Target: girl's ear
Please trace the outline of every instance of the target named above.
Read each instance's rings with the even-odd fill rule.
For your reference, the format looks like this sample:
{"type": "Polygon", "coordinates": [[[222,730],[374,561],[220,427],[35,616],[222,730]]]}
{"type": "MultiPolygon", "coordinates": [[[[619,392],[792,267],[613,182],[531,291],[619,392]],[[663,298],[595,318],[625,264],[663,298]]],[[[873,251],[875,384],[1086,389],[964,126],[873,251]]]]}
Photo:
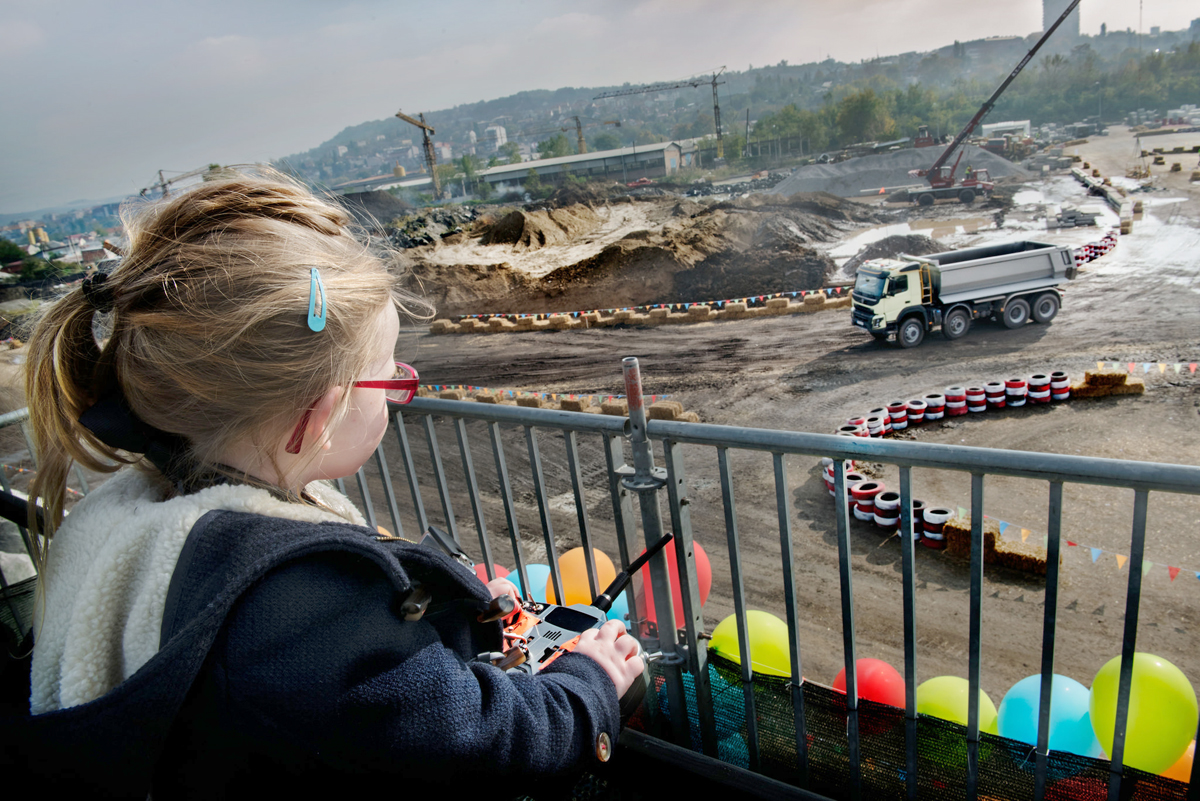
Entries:
{"type": "Polygon", "coordinates": [[[330,421],[344,388],[336,386],[329,389],[317,402],[311,411],[306,428],[304,438],[305,442],[319,442],[322,450],[329,450],[332,445],[332,438],[328,435],[330,421]]]}

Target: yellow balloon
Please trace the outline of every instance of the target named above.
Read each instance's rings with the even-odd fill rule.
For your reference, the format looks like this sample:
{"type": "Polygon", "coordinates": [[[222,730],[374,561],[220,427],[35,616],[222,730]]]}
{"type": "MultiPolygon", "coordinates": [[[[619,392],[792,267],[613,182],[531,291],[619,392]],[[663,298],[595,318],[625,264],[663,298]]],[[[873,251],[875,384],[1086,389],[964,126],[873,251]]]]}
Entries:
{"type": "MultiPolygon", "coordinates": [[[[578,547],[568,551],[561,555],[558,562],[564,595],[563,605],[580,604],[590,604],[593,599],[588,580],[584,548],[578,547]]],[[[602,592],[616,578],[616,570],[610,558],[598,549],[592,549],[597,575],[597,593],[602,592]]],[[[554,590],[552,578],[548,576],[546,584],[546,598],[549,603],[558,603],[554,590]]]]}
{"type": "MultiPolygon", "coordinates": [[[[746,614],[747,629],[749,640],[752,672],[768,675],[791,677],[790,642],[786,623],[770,613],[757,610],[749,610],[746,614]]],[[[736,663],[741,664],[738,632],[735,615],[731,615],[720,622],[714,630],[708,649],[736,663]]]]}
{"type": "MultiPolygon", "coordinates": [[[[1195,691],[1183,673],[1169,661],[1151,654],[1137,652],[1134,657],[1123,763],[1159,775],[1177,762],[1195,736],[1199,713],[1195,691]]],[[[1121,659],[1118,655],[1106,663],[1097,674],[1092,684],[1089,712],[1094,731],[1106,753],[1112,754],[1121,659]]]]}
{"type": "MultiPolygon", "coordinates": [[[[932,716],[958,723],[964,726],[968,725],[969,680],[953,676],[941,676],[924,681],[916,690],[916,708],[918,713],[932,716]]],[[[981,732],[998,734],[997,709],[981,688],[979,692],[979,728],[981,732]]]]}

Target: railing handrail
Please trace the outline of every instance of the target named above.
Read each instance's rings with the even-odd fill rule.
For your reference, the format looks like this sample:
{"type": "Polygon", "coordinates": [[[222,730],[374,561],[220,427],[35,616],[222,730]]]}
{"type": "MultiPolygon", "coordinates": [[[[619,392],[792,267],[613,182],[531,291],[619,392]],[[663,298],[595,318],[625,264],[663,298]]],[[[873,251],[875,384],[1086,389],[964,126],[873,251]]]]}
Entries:
{"type": "Polygon", "coordinates": [[[868,438],[660,420],[651,420],[648,425],[648,435],[653,438],[681,443],[830,457],[836,459],[876,459],[905,467],[924,467],[972,472],[985,471],[990,474],[1050,481],[1061,481],[1200,495],[1200,467],[1149,462],[932,443],[889,441],[868,438]]]}

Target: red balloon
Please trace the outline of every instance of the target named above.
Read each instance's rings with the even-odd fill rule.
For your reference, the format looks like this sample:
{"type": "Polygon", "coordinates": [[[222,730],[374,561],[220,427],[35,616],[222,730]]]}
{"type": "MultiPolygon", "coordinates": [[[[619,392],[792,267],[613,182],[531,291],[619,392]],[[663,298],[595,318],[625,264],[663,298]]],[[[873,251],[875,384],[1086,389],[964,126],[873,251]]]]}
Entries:
{"type": "MultiPolygon", "coordinates": [[[[474,571],[481,581],[486,584],[489,580],[484,563],[479,563],[474,566],[474,571]]],[[[509,576],[509,571],[498,563],[493,566],[496,578],[503,578],[509,576]]]]}
{"type": "MultiPolygon", "coordinates": [[[[856,665],[858,697],[904,709],[905,705],[905,686],[903,677],[889,664],[881,660],[869,658],[857,660],[856,665]]],[[[832,684],[834,690],[845,693],[846,689],[844,666],[832,684]]]]}
{"type": "MultiPolygon", "coordinates": [[[[664,550],[666,555],[676,623],[681,627],[684,615],[674,543],[669,543],[664,550]]],[[[701,606],[706,602],[712,586],[711,566],[706,553],[699,542],[693,540],[698,588],[701,606]]],[[[647,621],[657,622],[649,574],[649,566],[640,571],[645,607],[645,617],[647,621]]]]}

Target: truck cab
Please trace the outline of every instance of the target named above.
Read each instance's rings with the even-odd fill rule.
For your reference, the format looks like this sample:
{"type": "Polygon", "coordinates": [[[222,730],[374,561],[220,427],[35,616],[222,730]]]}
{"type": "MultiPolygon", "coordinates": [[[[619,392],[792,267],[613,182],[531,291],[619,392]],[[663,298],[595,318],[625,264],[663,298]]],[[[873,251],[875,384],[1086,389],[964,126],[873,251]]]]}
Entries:
{"type": "Polygon", "coordinates": [[[920,320],[923,336],[926,320],[923,303],[928,301],[929,280],[920,263],[889,259],[868,260],[859,266],[853,291],[853,324],[865,330],[877,339],[884,339],[895,333],[907,317],[914,316],[920,320]]]}

